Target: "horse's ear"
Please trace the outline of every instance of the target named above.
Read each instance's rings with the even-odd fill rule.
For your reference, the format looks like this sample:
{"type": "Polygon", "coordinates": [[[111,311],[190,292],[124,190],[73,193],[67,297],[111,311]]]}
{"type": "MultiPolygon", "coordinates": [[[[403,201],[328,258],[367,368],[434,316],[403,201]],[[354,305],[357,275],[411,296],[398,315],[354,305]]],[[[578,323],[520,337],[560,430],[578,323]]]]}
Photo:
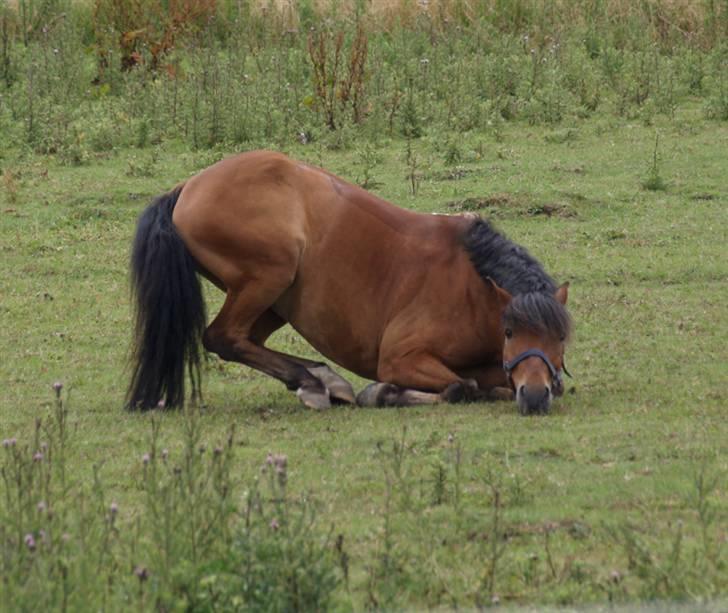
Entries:
{"type": "Polygon", "coordinates": [[[486,285],[488,285],[498,298],[500,303],[504,306],[510,302],[512,298],[511,294],[506,290],[502,288],[490,277],[486,277],[485,280],[486,285]]]}
{"type": "Polygon", "coordinates": [[[557,301],[563,305],[566,305],[568,298],[568,294],[569,282],[566,282],[562,285],[555,291],[554,296],[557,301]]]}

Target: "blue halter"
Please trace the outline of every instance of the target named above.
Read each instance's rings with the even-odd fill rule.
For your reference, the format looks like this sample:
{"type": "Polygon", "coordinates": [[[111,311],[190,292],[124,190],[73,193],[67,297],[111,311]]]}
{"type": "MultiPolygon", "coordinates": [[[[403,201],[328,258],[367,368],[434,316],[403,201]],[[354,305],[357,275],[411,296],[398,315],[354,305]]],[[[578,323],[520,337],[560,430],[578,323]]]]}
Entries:
{"type": "Polygon", "coordinates": [[[503,362],[503,368],[508,378],[509,384],[514,387],[512,379],[512,372],[519,363],[530,357],[539,357],[547,366],[551,376],[552,384],[552,388],[563,388],[562,372],[571,378],[571,376],[564,363],[561,370],[557,370],[551,361],[545,353],[538,349],[528,349],[509,361],[503,362]]]}

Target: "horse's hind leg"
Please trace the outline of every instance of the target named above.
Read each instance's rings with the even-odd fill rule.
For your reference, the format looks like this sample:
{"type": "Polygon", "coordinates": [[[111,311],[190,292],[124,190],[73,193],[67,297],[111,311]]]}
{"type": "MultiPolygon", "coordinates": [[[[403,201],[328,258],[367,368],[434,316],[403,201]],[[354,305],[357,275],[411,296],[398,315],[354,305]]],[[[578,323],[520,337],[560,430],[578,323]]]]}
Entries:
{"type": "Polygon", "coordinates": [[[203,342],[205,349],[215,353],[225,360],[239,362],[271,376],[281,381],[291,390],[296,390],[298,396],[305,405],[318,410],[330,407],[329,392],[323,383],[308,371],[304,365],[283,354],[267,349],[261,345],[260,338],[265,322],[261,322],[256,336],[252,333],[256,323],[280,294],[271,286],[259,281],[252,281],[245,284],[242,289],[237,291],[229,290],[224,305],[216,317],[204,333],[203,342]]]}
{"type": "MultiPolygon", "coordinates": [[[[355,404],[356,400],[353,389],[350,383],[336,373],[325,363],[289,355],[273,350],[268,350],[281,357],[288,359],[302,366],[315,377],[321,381],[328,390],[331,401],[348,404],[355,404]]],[[[270,335],[288,322],[269,309],[256,321],[251,331],[251,340],[259,346],[263,346],[270,335]]]]}

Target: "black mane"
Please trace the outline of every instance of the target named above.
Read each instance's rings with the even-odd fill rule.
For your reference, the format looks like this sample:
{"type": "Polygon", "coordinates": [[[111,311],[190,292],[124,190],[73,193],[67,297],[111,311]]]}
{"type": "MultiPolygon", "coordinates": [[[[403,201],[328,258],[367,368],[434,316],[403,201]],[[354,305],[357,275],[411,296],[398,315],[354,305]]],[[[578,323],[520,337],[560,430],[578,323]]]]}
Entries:
{"type": "Polygon", "coordinates": [[[554,335],[564,339],[568,338],[571,328],[571,319],[565,307],[553,297],[558,287],[554,280],[547,274],[539,262],[524,248],[514,243],[498,232],[486,220],[478,219],[473,222],[463,237],[463,244],[476,270],[484,280],[489,277],[514,297],[504,313],[504,326],[512,328],[526,327],[539,333],[554,335]]]}

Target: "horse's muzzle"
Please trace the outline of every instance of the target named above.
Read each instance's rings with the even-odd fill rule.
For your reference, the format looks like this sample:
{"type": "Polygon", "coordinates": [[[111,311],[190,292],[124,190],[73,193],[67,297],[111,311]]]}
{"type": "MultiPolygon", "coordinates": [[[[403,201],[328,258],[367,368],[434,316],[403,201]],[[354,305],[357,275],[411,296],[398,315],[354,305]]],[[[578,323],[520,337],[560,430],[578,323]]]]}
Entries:
{"type": "Polygon", "coordinates": [[[542,386],[529,386],[523,385],[518,388],[516,395],[516,400],[522,415],[543,415],[548,414],[553,396],[551,391],[548,387],[542,386]]]}

